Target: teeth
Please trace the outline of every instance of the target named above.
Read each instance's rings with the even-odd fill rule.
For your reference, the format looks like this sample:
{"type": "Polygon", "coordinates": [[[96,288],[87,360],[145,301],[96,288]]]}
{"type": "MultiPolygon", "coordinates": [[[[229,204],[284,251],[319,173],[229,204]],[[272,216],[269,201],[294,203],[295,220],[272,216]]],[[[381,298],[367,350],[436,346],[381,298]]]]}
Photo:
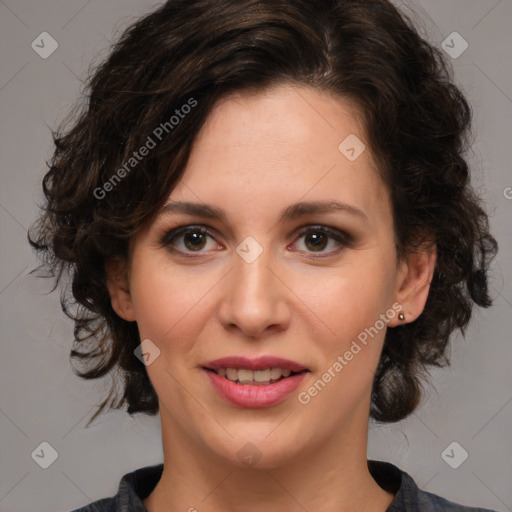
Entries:
{"type": "Polygon", "coordinates": [[[253,376],[255,381],[258,382],[266,382],[271,380],[271,369],[266,369],[264,370],[258,370],[253,372],[253,376]]]}
{"type": "Polygon", "coordinates": [[[289,377],[292,372],[288,369],[284,369],[276,367],[255,371],[247,369],[223,368],[215,370],[217,374],[224,377],[233,382],[237,382],[243,384],[250,384],[254,385],[263,384],[269,384],[273,381],[276,381],[282,377],[289,377]]]}
{"type": "Polygon", "coordinates": [[[226,378],[233,381],[237,380],[238,376],[238,370],[230,368],[226,369],[226,378]]]}
{"type": "Polygon", "coordinates": [[[270,373],[270,378],[274,380],[279,378],[281,375],[282,370],[279,368],[271,368],[270,373]]]}
{"type": "Polygon", "coordinates": [[[238,373],[238,379],[240,383],[249,383],[253,381],[254,373],[252,370],[239,369],[237,373],[238,373]]]}

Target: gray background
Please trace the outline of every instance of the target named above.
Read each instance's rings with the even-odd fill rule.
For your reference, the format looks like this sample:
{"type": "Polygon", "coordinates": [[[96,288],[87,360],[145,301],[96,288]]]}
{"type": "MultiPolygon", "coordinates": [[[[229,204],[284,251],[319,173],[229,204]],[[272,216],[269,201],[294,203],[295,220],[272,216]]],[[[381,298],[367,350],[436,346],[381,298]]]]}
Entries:
{"type": "MultiPolygon", "coordinates": [[[[90,382],[75,377],[68,360],[72,337],[72,324],[61,314],[57,292],[47,295],[51,282],[27,275],[37,263],[26,241],[26,231],[37,215],[37,203],[41,201],[41,180],[52,151],[50,128],[56,128],[77,98],[90,61],[104,56],[116,32],[159,3],[145,0],[4,0],[0,0],[0,113],[1,172],[0,177],[0,302],[1,306],[0,413],[0,512],[65,511],[116,493],[120,476],[134,469],[163,461],[159,417],[130,417],[122,410],[103,415],[88,429],[83,427],[108,389],[111,379],[90,382]],[[45,30],[58,42],[58,48],[47,60],[40,57],[30,45],[45,30]],[[44,440],[55,449],[59,457],[45,470],[30,456],[44,440]]],[[[418,13],[416,17],[428,39],[438,45],[455,30],[470,44],[467,50],[453,61],[456,79],[468,95],[475,109],[476,142],[470,155],[474,179],[492,214],[492,227],[501,249],[493,267],[491,286],[495,304],[490,310],[477,310],[466,338],[456,334],[453,339],[451,367],[432,372],[433,386],[427,388],[424,404],[408,420],[389,426],[370,426],[369,457],[393,462],[413,476],[421,488],[464,504],[484,506],[503,511],[512,510],[511,404],[510,339],[512,311],[511,266],[511,241],[512,177],[510,172],[512,120],[512,70],[510,63],[512,4],[510,0],[419,0],[399,4],[418,13]],[[454,440],[470,454],[465,462],[453,470],[440,455],[454,440]]],[[[460,457],[460,448],[455,448],[454,457],[460,457]]]]}

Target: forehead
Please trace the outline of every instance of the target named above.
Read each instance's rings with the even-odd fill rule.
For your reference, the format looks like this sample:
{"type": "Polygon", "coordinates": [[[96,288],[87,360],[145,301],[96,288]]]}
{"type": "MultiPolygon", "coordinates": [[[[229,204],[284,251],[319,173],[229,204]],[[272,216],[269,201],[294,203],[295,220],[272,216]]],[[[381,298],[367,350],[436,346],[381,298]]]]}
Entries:
{"type": "Polygon", "coordinates": [[[300,86],[284,85],[255,93],[237,93],[224,97],[216,103],[195,141],[187,167],[180,181],[169,196],[172,201],[190,201],[222,205],[240,219],[253,216],[260,218],[282,212],[282,206],[302,201],[332,200],[352,204],[375,218],[389,213],[388,195],[375,164],[365,135],[363,119],[357,107],[349,101],[318,90],[300,86]]]}

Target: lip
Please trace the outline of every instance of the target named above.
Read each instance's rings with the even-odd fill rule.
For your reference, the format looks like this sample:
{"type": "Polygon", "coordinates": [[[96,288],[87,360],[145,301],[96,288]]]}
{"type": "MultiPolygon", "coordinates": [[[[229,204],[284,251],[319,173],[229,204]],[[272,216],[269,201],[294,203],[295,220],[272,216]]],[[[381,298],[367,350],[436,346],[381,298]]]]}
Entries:
{"type": "Polygon", "coordinates": [[[253,408],[261,408],[268,407],[279,404],[288,398],[295,390],[306,376],[307,371],[295,374],[281,380],[272,384],[264,385],[256,385],[238,384],[227,379],[219,375],[214,371],[203,368],[203,371],[207,374],[214,389],[220,397],[229,403],[238,407],[253,408]]]}
{"type": "Polygon", "coordinates": [[[257,370],[263,370],[268,368],[277,367],[285,369],[288,369],[293,372],[300,372],[309,369],[297,362],[276,356],[265,355],[255,358],[251,358],[243,356],[230,356],[217,359],[208,362],[203,365],[203,368],[214,370],[221,368],[249,369],[254,371],[257,370]]]}

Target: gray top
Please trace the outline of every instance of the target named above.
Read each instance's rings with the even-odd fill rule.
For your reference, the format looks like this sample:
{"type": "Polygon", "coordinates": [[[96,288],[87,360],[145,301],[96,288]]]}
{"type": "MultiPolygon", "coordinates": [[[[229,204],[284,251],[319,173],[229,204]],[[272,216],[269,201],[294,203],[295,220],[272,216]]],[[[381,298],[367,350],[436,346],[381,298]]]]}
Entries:
{"type": "MultiPolygon", "coordinates": [[[[391,464],[386,462],[369,460],[368,465],[370,473],[380,487],[395,494],[395,498],[388,508],[386,512],[436,512],[440,511],[455,512],[498,512],[488,509],[469,507],[454,503],[434,494],[420,490],[410,475],[391,464]]],[[[147,512],[142,500],[149,496],[161,477],[163,469],[163,464],[141,468],[126,474],[122,478],[115,496],[98,500],[71,512],[147,512]]]]}

